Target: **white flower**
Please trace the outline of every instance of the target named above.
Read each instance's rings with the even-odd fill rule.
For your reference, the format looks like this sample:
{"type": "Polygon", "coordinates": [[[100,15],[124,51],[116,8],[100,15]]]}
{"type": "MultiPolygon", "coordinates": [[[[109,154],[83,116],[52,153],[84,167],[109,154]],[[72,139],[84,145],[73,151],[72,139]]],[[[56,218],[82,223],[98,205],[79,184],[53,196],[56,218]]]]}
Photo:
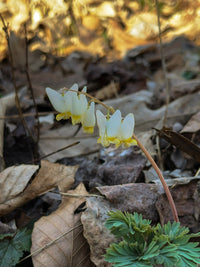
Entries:
{"type": "Polygon", "coordinates": [[[85,133],[93,133],[96,120],[95,117],[95,112],[94,114],[95,108],[95,103],[93,102],[91,102],[90,106],[88,106],[85,112],[82,117],[82,122],[81,120],[82,124],[83,130],[85,133]]]}
{"type": "Polygon", "coordinates": [[[124,119],[122,119],[120,110],[118,110],[108,119],[100,112],[102,111],[97,110],[96,114],[97,118],[97,122],[99,129],[99,134],[100,136],[97,142],[102,144],[104,147],[109,146],[109,144],[115,144],[117,148],[121,145],[128,147],[132,145],[136,145],[137,144],[136,140],[132,137],[134,129],[134,115],[131,113],[127,115],[124,119]]]}
{"type": "MultiPolygon", "coordinates": [[[[71,116],[72,120],[72,124],[75,125],[76,123],[80,123],[84,114],[87,109],[88,104],[86,96],[83,94],[78,94],[80,95],[74,94],[72,98],[71,116]]],[[[87,87],[85,86],[82,91],[86,93],[87,89],[87,87]]]]}
{"type": "MultiPolygon", "coordinates": [[[[77,93],[71,91],[67,91],[66,93],[61,94],[54,90],[50,88],[46,88],[46,92],[48,96],[51,103],[55,109],[55,110],[59,112],[59,113],[56,117],[57,120],[66,119],[70,118],[71,114],[72,105],[72,101],[73,95],[77,95],[77,93]]],[[[78,85],[76,84],[74,84],[70,89],[77,91],[78,91],[78,85]]]]}

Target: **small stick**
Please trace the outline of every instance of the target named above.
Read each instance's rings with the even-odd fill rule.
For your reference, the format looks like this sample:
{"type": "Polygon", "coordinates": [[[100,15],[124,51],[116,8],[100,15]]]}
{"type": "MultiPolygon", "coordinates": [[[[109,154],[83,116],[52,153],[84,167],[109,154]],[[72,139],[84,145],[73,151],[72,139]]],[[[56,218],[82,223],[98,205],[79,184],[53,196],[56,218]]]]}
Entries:
{"type": "MultiPolygon", "coordinates": [[[[11,119],[20,118],[20,115],[10,115],[6,116],[0,116],[0,120],[11,119]]],[[[52,114],[56,114],[59,112],[55,111],[50,111],[52,112],[38,112],[38,115],[39,117],[52,114]]],[[[31,113],[25,113],[21,115],[24,117],[29,117],[36,116],[36,115],[35,111],[33,114],[33,112],[31,113]]]]}
{"type": "Polygon", "coordinates": [[[169,81],[167,77],[167,70],[164,56],[163,47],[162,39],[161,35],[161,31],[160,16],[158,0],[156,0],[157,17],[158,21],[159,37],[160,47],[160,51],[162,66],[163,71],[164,75],[166,91],[166,107],[164,116],[163,121],[163,126],[167,125],[166,124],[168,109],[169,102],[170,100],[170,95],[169,97],[170,92],[169,85],[169,81]]]}
{"type": "Polygon", "coordinates": [[[35,110],[35,116],[37,123],[37,132],[36,141],[36,145],[38,145],[40,135],[40,131],[39,116],[37,106],[35,99],[32,85],[29,72],[29,68],[28,53],[28,47],[27,32],[26,23],[24,24],[25,36],[25,51],[26,57],[25,70],[29,87],[33,101],[34,106],[35,110]]]}
{"type": "Polygon", "coordinates": [[[59,192],[60,194],[64,196],[71,197],[79,198],[80,196],[80,198],[84,197],[88,198],[89,197],[95,197],[104,198],[104,196],[93,194],[84,195],[74,194],[67,193],[61,192],[59,192]]]}
{"type": "Polygon", "coordinates": [[[167,197],[173,214],[174,220],[177,222],[179,222],[178,214],[176,208],[175,204],[169,189],[161,172],[157,165],[153,159],[150,154],[145,148],[143,145],[135,135],[133,133],[133,138],[136,140],[138,145],[144,153],[145,155],[152,165],[158,176],[161,182],[167,197]]]}
{"type": "Polygon", "coordinates": [[[10,59],[10,63],[12,76],[13,83],[15,91],[15,98],[16,106],[18,110],[22,124],[26,133],[26,130],[33,141],[34,141],[33,135],[32,134],[23,116],[23,113],[20,105],[20,101],[18,96],[18,92],[16,84],[15,74],[14,70],[13,61],[12,53],[10,44],[10,40],[8,32],[8,26],[6,25],[4,20],[1,14],[0,13],[0,17],[3,24],[3,29],[5,33],[7,42],[9,55],[10,59]]]}
{"type": "Polygon", "coordinates": [[[76,145],[80,143],[80,141],[78,141],[76,142],[71,144],[59,149],[55,151],[45,155],[37,159],[32,160],[32,161],[26,162],[26,164],[32,163],[33,162],[33,163],[37,161],[39,161],[45,158],[55,154],[71,147],[76,145]]]}

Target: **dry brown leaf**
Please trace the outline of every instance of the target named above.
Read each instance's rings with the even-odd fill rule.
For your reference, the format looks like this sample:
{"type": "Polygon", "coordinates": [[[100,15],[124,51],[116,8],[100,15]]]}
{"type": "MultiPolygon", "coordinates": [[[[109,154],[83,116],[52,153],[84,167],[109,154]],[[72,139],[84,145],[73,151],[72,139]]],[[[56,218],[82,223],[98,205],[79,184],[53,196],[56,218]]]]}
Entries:
{"type": "Polygon", "coordinates": [[[111,82],[110,84],[97,91],[97,93],[95,95],[96,98],[100,100],[104,100],[109,99],[115,97],[117,97],[118,96],[119,88],[120,90],[119,85],[118,83],[111,82]]]}
{"type": "Polygon", "coordinates": [[[187,132],[194,133],[200,130],[200,112],[197,113],[191,117],[191,118],[184,127],[181,131],[181,133],[185,133],[187,132]]]}
{"type": "MultiPolygon", "coordinates": [[[[5,113],[7,108],[15,105],[15,94],[13,93],[9,95],[4,97],[0,98],[0,117],[6,116],[5,115],[5,113]]],[[[4,133],[4,120],[2,119],[0,119],[0,170],[1,172],[4,168],[3,153],[4,133]]]]}
{"type": "Polygon", "coordinates": [[[182,151],[186,153],[195,160],[199,162],[200,162],[200,148],[195,144],[187,138],[180,134],[171,130],[172,129],[163,127],[161,130],[155,129],[158,133],[160,137],[165,139],[166,141],[175,146],[182,151]]]}
{"type": "Polygon", "coordinates": [[[38,170],[39,166],[35,165],[25,165],[21,164],[23,165],[9,167],[2,172],[0,174],[0,184],[1,192],[0,199],[0,203],[3,203],[9,200],[14,198],[18,195],[23,192],[29,181],[35,172],[38,170]]]}
{"type": "Polygon", "coordinates": [[[0,216],[4,215],[19,207],[38,196],[58,186],[60,190],[65,191],[63,190],[69,189],[72,185],[74,181],[74,175],[77,169],[77,166],[70,167],[59,164],[51,163],[47,161],[41,161],[41,167],[38,173],[34,179],[31,184],[29,184],[23,192],[10,199],[9,200],[9,195],[7,196],[8,200],[0,203],[0,216]]]}
{"type": "MultiPolygon", "coordinates": [[[[59,235],[65,234],[62,238],[57,241],[50,246],[34,256],[32,256],[34,267],[43,266],[54,267],[75,267],[80,266],[91,267],[94,265],[90,262],[89,255],[89,248],[87,243],[82,233],[83,233],[82,225],[80,219],[80,213],[74,213],[77,208],[85,201],[85,197],[67,197],[63,196],[63,199],[59,209],[54,212],[50,215],[42,218],[35,223],[32,235],[32,246],[31,251],[32,253],[38,249],[42,248],[50,242],[56,239],[59,235]],[[68,234],[64,233],[68,232],[68,234]]],[[[80,184],[76,189],[68,192],[68,193],[77,195],[84,195],[88,194],[83,184],[80,184]]]]}

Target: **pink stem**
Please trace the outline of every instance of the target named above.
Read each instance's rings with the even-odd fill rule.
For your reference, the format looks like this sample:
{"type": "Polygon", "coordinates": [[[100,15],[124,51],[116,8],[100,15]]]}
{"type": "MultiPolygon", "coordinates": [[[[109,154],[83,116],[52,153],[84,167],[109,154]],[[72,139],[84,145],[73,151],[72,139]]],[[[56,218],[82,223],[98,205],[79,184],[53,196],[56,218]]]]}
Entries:
{"type": "Polygon", "coordinates": [[[176,208],[175,204],[169,189],[163,176],[160,170],[155,162],[148,151],[147,151],[143,145],[135,135],[133,133],[133,138],[136,140],[138,145],[144,153],[145,155],[148,159],[152,165],[158,176],[162,184],[170,205],[173,215],[175,221],[178,222],[179,222],[178,214],[176,208]]]}

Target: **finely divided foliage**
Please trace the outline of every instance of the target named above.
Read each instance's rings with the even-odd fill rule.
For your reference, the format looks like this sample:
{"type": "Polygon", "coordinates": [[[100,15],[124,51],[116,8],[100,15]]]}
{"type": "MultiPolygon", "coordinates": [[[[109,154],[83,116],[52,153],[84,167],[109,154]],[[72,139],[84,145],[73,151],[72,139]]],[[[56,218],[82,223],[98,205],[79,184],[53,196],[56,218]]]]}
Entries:
{"type": "MultiPolygon", "coordinates": [[[[128,213],[123,213],[120,211],[115,212],[111,211],[108,219],[105,224],[108,229],[118,238],[123,241],[111,244],[106,253],[105,258],[107,261],[113,263],[114,267],[123,266],[141,267],[144,266],[154,266],[161,263],[165,267],[170,267],[177,266],[184,267],[189,266],[193,267],[200,263],[200,249],[197,242],[189,242],[190,238],[194,236],[193,234],[189,234],[189,229],[185,227],[181,227],[179,223],[175,222],[171,223],[169,222],[162,227],[159,223],[157,226],[150,226],[151,221],[142,219],[142,216],[136,213],[132,214],[128,213]]],[[[194,235],[199,236],[200,232],[194,235]]]]}

